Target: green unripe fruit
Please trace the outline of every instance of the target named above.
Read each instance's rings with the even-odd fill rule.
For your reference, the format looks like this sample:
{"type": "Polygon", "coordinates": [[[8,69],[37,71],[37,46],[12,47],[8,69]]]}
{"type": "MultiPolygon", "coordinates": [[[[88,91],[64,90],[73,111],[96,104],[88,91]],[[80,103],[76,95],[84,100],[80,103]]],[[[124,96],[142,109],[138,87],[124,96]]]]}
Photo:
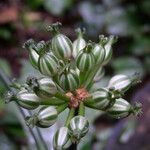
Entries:
{"type": "Polygon", "coordinates": [[[120,75],[115,75],[115,76],[111,78],[108,84],[108,88],[114,88],[114,89],[122,92],[126,92],[132,85],[139,82],[140,81],[139,79],[139,75],[137,74],[133,74],[135,75],[130,76],[119,74],[120,75]]]}
{"type": "Polygon", "coordinates": [[[41,100],[40,98],[33,93],[25,91],[26,92],[19,91],[21,92],[18,92],[16,96],[17,100],[17,103],[22,107],[26,109],[34,109],[38,107],[41,100]]]}
{"type": "Polygon", "coordinates": [[[104,88],[102,88],[96,91],[91,94],[92,98],[91,105],[99,109],[100,110],[104,110],[111,105],[113,104],[110,104],[115,102],[111,99],[111,96],[108,89],[104,88]]]}
{"type": "Polygon", "coordinates": [[[81,116],[76,116],[72,118],[68,127],[69,131],[69,135],[70,135],[73,142],[78,142],[81,138],[85,136],[89,129],[89,123],[87,119],[85,117],[81,116]]]}
{"type": "Polygon", "coordinates": [[[23,89],[20,91],[15,95],[13,93],[9,92],[7,93],[6,98],[6,103],[8,103],[10,101],[15,101],[22,107],[26,109],[32,110],[30,109],[36,109],[39,105],[41,101],[41,99],[35,94],[24,89],[23,89]]]}
{"type": "Polygon", "coordinates": [[[51,53],[45,53],[45,54],[40,56],[38,63],[39,69],[42,74],[49,76],[53,76],[57,74],[59,69],[59,63],[56,57],[51,53]]]}
{"type": "Polygon", "coordinates": [[[29,53],[29,59],[31,63],[34,68],[38,69],[38,63],[39,55],[35,48],[35,42],[31,39],[29,40],[28,41],[24,43],[23,47],[27,49],[28,49],[29,53]]]}
{"type": "Polygon", "coordinates": [[[105,111],[105,110],[109,108],[114,104],[116,99],[120,98],[122,96],[120,92],[116,90],[105,88],[99,88],[98,90],[92,93],[91,93],[90,97],[91,96],[90,98],[85,101],[84,100],[85,105],[90,107],[93,108],[105,111]]]}
{"type": "Polygon", "coordinates": [[[68,148],[72,143],[70,139],[69,132],[68,133],[68,128],[66,127],[61,127],[55,134],[53,138],[53,146],[55,150],[63,150],[68,148]]]}
{"type": "Polygon", "coordinates": [[[112,117],[118,119],[126,117],[132,113],[136,115],[140,113],[141,113],[141,104],[137,103],[133,106],[131,106],[131,104],[125,100],[121,98],[117,99],[116,100],[116,101],[112,107],[107,110],[107,114],[112,117]]]}
{"type": "Polygon", "coordinates": [[[49,98],[55,95],[57,91],[57,88],[55,84],[50,78],[46,77],[45,77],[38,79],[34,77],[28,77],[27,79],[27,83],[33,90],[36,94],[38,96],[45,99],[49,98]]]}
{"type": "Polygon", "coordinates": [[[29,59],[31,63],[34,68],[38,69],[38,62],[39,56],[37,52],[35,50],[31,49],[30,48],[29,55],[29,59]]]}
{"type": "Polygon", "coordinates": [[[101,65],[103,62],[105,58],[105,52],[106,54],[104,47],[101,43],[99,43],[95,45],[92,51],[95,57],[96,63],[97,64],[101,65]]]}
{"type": "Polygon", "coordinates": [[[104,46],[105,50],[105,58],[103,64],[104,65],[106,65],[110,60],[112,56],[112,47],[113,43],[117,41],[117,37],[113,36],[109,36],[111,37],[108,37],[107,42],[104,46]]]}
{"type": "Polygon", "coordinates": [[[60,23],[56,23],[49,26],[49,31],[51,31],[54,35],[54,36],[51,41],[51,44],[53,52],[57,58],[64,60],[65,59],[69,59],[71,58],[72,50],[72,43],[70,39],[66,36],[60,33],[59,30],[58,25],[59,27],[60,23]]]}
{"type": "Polygon", "coordinates": [[[64,72],[60,75],[58,81],[60,86],[66,91],[72,91],[76,89],[77,87],[78,89],[79,83],[79,78],[77,73],[72,69],[66,68],[64,72]]]}
{"type": "Polygon", "coordinates": [[[27,125],[31,126],[29,127],[34,127],[35,125],[39,127],[46,128],[47,128],[53,125],[57,120],[58,115],[57,110],[54,106],[45,107],[45,106],[41,108],[38,112],[39,113],[36,113],[32,116],[26,118],[26,121],[27,125]]]}
{"type": "Polygon", "coordinates": [[[86,45],[86,41],[84,40],[83,35],[85,31],[85,29],[83,29],[83,32],[79,27],[76,31],[78,35],[77,39],[73,42],[73,50],[72,54],[75,59],[77,55],[78,55],[79,51],[83,49],[86,45]]]}
{"type": "Polygon", "coordinates": [[[81,72],[86,72],[90,70],[91,68],[92,70],[92,68],[95,64],[95,58],[92,52],[93,46],[90,44],[88,44],[84,49],[79,52],[76,58],[76,65],[81,72]]]}

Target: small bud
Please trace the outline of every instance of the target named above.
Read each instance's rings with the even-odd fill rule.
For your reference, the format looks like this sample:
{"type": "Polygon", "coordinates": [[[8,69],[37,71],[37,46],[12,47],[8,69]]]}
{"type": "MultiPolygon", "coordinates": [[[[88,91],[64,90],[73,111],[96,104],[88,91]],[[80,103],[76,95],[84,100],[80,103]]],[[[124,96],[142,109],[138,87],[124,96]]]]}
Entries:
{"type": "Polygon", "coordinates": [[[113,43],[117,41],[117,37],[115,36],[111,36],[107,38],[107,43],[106,41],[104,45],[105,51],[105,58],[103,62],[103,65],[106,65],[110,60],[112,56],[112,47],[113,43]]]}
{"type": "Polygon", "coordinates": [[[68,129],[67,127],[61,127],[55,134],[53,138],[53,146],[55,150],[60,150],[67,149],[70,145],[71,147],[72,142],[71,142],[69,134],[68,129]]]}
{"type": "Polygon", "coordinates": [[[77,87],[78,89],[79,83],[79,78],[77,73],[72,69],[66,68],[64,72],[59,76],[58,81],[60,86],[66,91],[72,91],[76,89],[77,87]]]}
{"type": "Polygon", "coordinates": [[[92,51],[95,57],[96,64],[97,64],[101,65],[105,58],[105,52],[106,54],[104,47],[101,43],[98,43],[97,45],[96,43],[92,51]]]}
{"type": "Polygon", "coordinates": [[[38,69],[38,65],[39,55],[35,50],[31,49],[29,51],[29,59],[31,63],[34,68],[38,69]]]}
{"type": "Polygon", "coordinates": [[[137,82],[139,82],[139,76],[136,74],[130,77],[130,76],[119,74],[121,75],[116,75],[110,79],[109,83],[108,84],[108,88],[115,88],[113,89],[118,90],[122,92],[126,92],[131,86],[137,82]]]}
{"type": "Polygon", "coordinates": [[[91,43],[88,43],[86,47],[78,53],[77,57],[76,58],[76,65],[80,71],[85,72],[89,71],[91,68],[92,70],[92,68],[95,64],[95,58],[92,52],[93,46],[92,47],[91,43]]]}
{"type": "Polygon", "coordinates": [[[41,99],[33,93],[31,92],[26,91],[28,90],[22,90],[18,92],[16,96],[16,100],[15,101],[22,107],[26,109],[30,109],[28,110],[32,109],[35,109],[39,106],[41,99]]]}
{"type": "Polygon", "coordinates": [[[86,46],[86,42],[84,38],[83,37],[84,32],[85,34],[85,29],[81,30],[80,28],[76,29],[76,31],[78,35],[77,39],[73,42],[73,50],[72,54],[75,59],[76,57],[80,50],[81,50],[86,46]]]}
{"type": "Polygon", "coordinates": [[[114,100],[112,99],[111,98],[111,94],[108,89],[104,88],[100,88],[100,89],[96,91],[91,94],[92,98],[91,103],[90,105],[95,107],[100,110],[104,110],[109,107],[113,105],[111,104],[114,104],[114,100]]]}
{"type": "Polygon", "coordinates": [[[72,43],[70,39],[66,36],[65,35],[60,33],[59,30],[60,23],[56,23],[49,26],[49,31],[51,31],[54,35],[54,36],[51,41],[52,50],[56,57],[63,60],[65,59],[69,59],[71,58],[72,50],[72,43]]]}
{"type": "Polygon", "coordinates": [[[28,40],[28,41],[24,43],[23,48],[24,48],[28,49],[29,53],[29,59],[31,63],[34,68],[38,69],[38,63],[39,55],[37,49],[36,51],[35,41],[32,39],[28,40]]]}
{"type": "Polygon", "coordinates": [[[125,100],[121,98],[117,99],[116,100],[116,101],[114,105],[110,108],[107,110],[108,115],[114,118],[118,119],[126,117],[130,115],[130,114],[134,114],[136,115],[140,113],[141,111],[141,105],[138,104],[137,106],[137,104],[133,106],[125,100]]]}
{"type": "Polygon", "coordinates": [[[58,59],[51,53],[45,53],[44,55],[40,56],[38,63],[38,66],[40,71],[43,75],[52,76],[54,76],[57,72],[58,74],[59,64],[58,59]]]}
{"type": "Polygon", "coordinates": [[[56,122],[58,114],[56,108],[53,106],[45,107],[45,106],[41,108],[38,112],[39,113],[36,113],[32,116],[26,118],[26,121],[27,125],[33,128],[35,125],[42,128],[47,128],[51,126],[56,122]]]}
{"type": "Polygon", "coordinates": [[[27,83],[33,90],[36,94],[38,96],[41,98],[42,98],[46,99],[51,97],[55,95],[53,94],[56,94],[57,90],[57,88],[55,84],[50,78],[46,77],[45,77],[38,79],[34,77],[28,77],[26,83],[27,81],[27,83]]]}
{"type": "Polygon", "coordinates": [[[74,142],[79,142],[80,139],[85,136],[89,129],[89,123],[87,119],[85,117],[81,116],[76,116],[72,118],[68,127],[69,131],[69,135],[71,136],[71,140],[74,142]]]}

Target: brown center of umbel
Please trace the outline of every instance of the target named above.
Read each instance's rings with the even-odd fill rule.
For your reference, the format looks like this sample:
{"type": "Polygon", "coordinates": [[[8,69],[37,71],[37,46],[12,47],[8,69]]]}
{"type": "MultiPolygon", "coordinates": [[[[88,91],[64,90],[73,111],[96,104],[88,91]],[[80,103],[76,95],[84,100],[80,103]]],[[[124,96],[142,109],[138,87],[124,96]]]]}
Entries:
{"type": "Polygon", "coordinates": [[[77,108],[82,100],[83,102],[88,96],[89,98],[89,94],[88,91],[84,88],[78,88],[80,89],[76,89],[74,94],[71,92],[67,92],[66,95],[67,96],[71,99],[70,100],[69,107],[72,108],[77,108]]]}

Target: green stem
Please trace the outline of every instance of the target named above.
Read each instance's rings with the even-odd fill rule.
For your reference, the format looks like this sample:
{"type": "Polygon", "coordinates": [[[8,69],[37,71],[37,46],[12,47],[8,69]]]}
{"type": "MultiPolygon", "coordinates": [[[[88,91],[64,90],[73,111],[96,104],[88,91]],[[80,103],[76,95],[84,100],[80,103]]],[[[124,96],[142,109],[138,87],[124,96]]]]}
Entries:
{"type": "Polygon", "coordinates": [[[75,111],[74,107],[73,109],[72,107],[69,112],[68,116],[66,120],[65,126],[68,126],[70,122],[70,120],[74,117],[75,111]]]}
{"type": "Polygon", "coordinates": [[[85,106],[90,108],[93,109],[98,110],[100,109],[95,106],[96,105],[90,104],[85,104],[85,106]]]}
{"type": "Polygon", "coordinates": [[[65,104],[58,106],[57,109],[58,114],[59,114],[63,111],[68,107],[68,103],[65,103],[65,104]]]}
{"type": "Polygon", "coordinates": [[[78,115],[84,116],[85,114],[85,107],[83,102],[80,102],[79,111],[78,110],[78,115]]]}
{"type": "Polygon", "coordinates": [[[65,103],[65,102],[55,97],[52,97],[52,98],[45,100],[41,101],[40,104],[41,105],[60,105],[65,103]]]}
{"type": "Polygon", "coordinates": [[[80,82],[80,87],[83,83],[85,78],[86,73],[85,72],[81,72],[80,70],[79,78],[80,82]]]}
{"type": "Polygon", "coordinates": [[[59,85],[57,79],[57,75],[56,75],[52,77],[52,79],[56,85],[58,90],[63,93],[65,93],[65,92],[59,85]]]}
{"type": "Polygon", "coordinates": [[[94,104],[94,102],[92,98],[90,97],[89,97],[84,101],[84,105],[87,107],[94,109],[98,109],[99,110],[94,104]]]}
{"type": "Polygon", "coordinates": [[[69,102],[70,100],[70,98],[65,95],[58,92],[54,95],[54,96],[59,99],[64,101],[69,102]]]}
{"type": "Polygon", "coordinates": [[[92,98],[93,97],[89,97],[84,100],[84,104],[90,104],[94,102],[92,98]]]}
{"type": "MultiPolygon", "coordinates": [[[[86,79],[84,83],[83,84],[85,88],[87,88],[93,79],[97,72],[100,66],[99,65],[99,64],[94,67],[96,68],[93,68],[93,70],[89,72],[89,74],[86,79]]],[[[89,88],[90,88],[90,87],[89,86],[89,88]]]]}

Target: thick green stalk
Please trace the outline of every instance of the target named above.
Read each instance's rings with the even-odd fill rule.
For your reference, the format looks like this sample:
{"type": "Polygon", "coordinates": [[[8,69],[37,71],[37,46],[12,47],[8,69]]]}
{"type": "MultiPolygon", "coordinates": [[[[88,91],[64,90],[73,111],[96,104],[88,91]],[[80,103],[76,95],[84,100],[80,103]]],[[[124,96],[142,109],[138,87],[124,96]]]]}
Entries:
{"type": "Polygon", "coordinates": [[[84,105],[87,107],[94,109],[98,109],[99,110],[94,104],[94,102],[92,98],[90,97],[89,97],[84,101],[84,105]]]}
{"type": "Polygon", "coordinates": [[[59,99],[64,101],[69,102],[70,100],[70,98],[65,95],[58,92],[54,95],[54,96],[59,99]]]}
{"type": "Polygon", "coordinates": [[[66,103],[64,104],[59,106],[58,105],[56,109],[57,109],[58,114],[59,114],[65,110],[68,106],[68,103],[66,103]]]}
{"type": "Polygon", "coordinates": [[[87,73],[83,72],[80,71],[79,77],[80,85],[80,87],[83,83],[85,78],[85,74],[87,73]]]}
{"type": "Polygon", "coordinates": [[[70,122],[70,120],[74,117],[75,111],[74,107],[73,109],[72,107],[69,112],[68,116],[66,120],[65,126],[68,126],[70,122]]]}
{"type": "Polygon", "coordinates": [[[60,105],[65,103],[65,102],[55,97],[52,97],[52,98],[44,100],[40,102],[40,105],[60,105]]]}
{"type": "Polygon", "coordinates": [[[89,88],[91,87],[88,87],[90,83],[91,83],[98,70],[100,66],[98,65],[96,65],[94,69],[93,67],[93,70],[89,72],[89,73],[86,79],[83,84],[86,89],[87,87],[89,88]]]}
{"type": "Polygon", "coordinates": [[[85,114],[85,107],[83,102],[80,102],[79,108],[78,115],[84,116],[85,114]]]}

